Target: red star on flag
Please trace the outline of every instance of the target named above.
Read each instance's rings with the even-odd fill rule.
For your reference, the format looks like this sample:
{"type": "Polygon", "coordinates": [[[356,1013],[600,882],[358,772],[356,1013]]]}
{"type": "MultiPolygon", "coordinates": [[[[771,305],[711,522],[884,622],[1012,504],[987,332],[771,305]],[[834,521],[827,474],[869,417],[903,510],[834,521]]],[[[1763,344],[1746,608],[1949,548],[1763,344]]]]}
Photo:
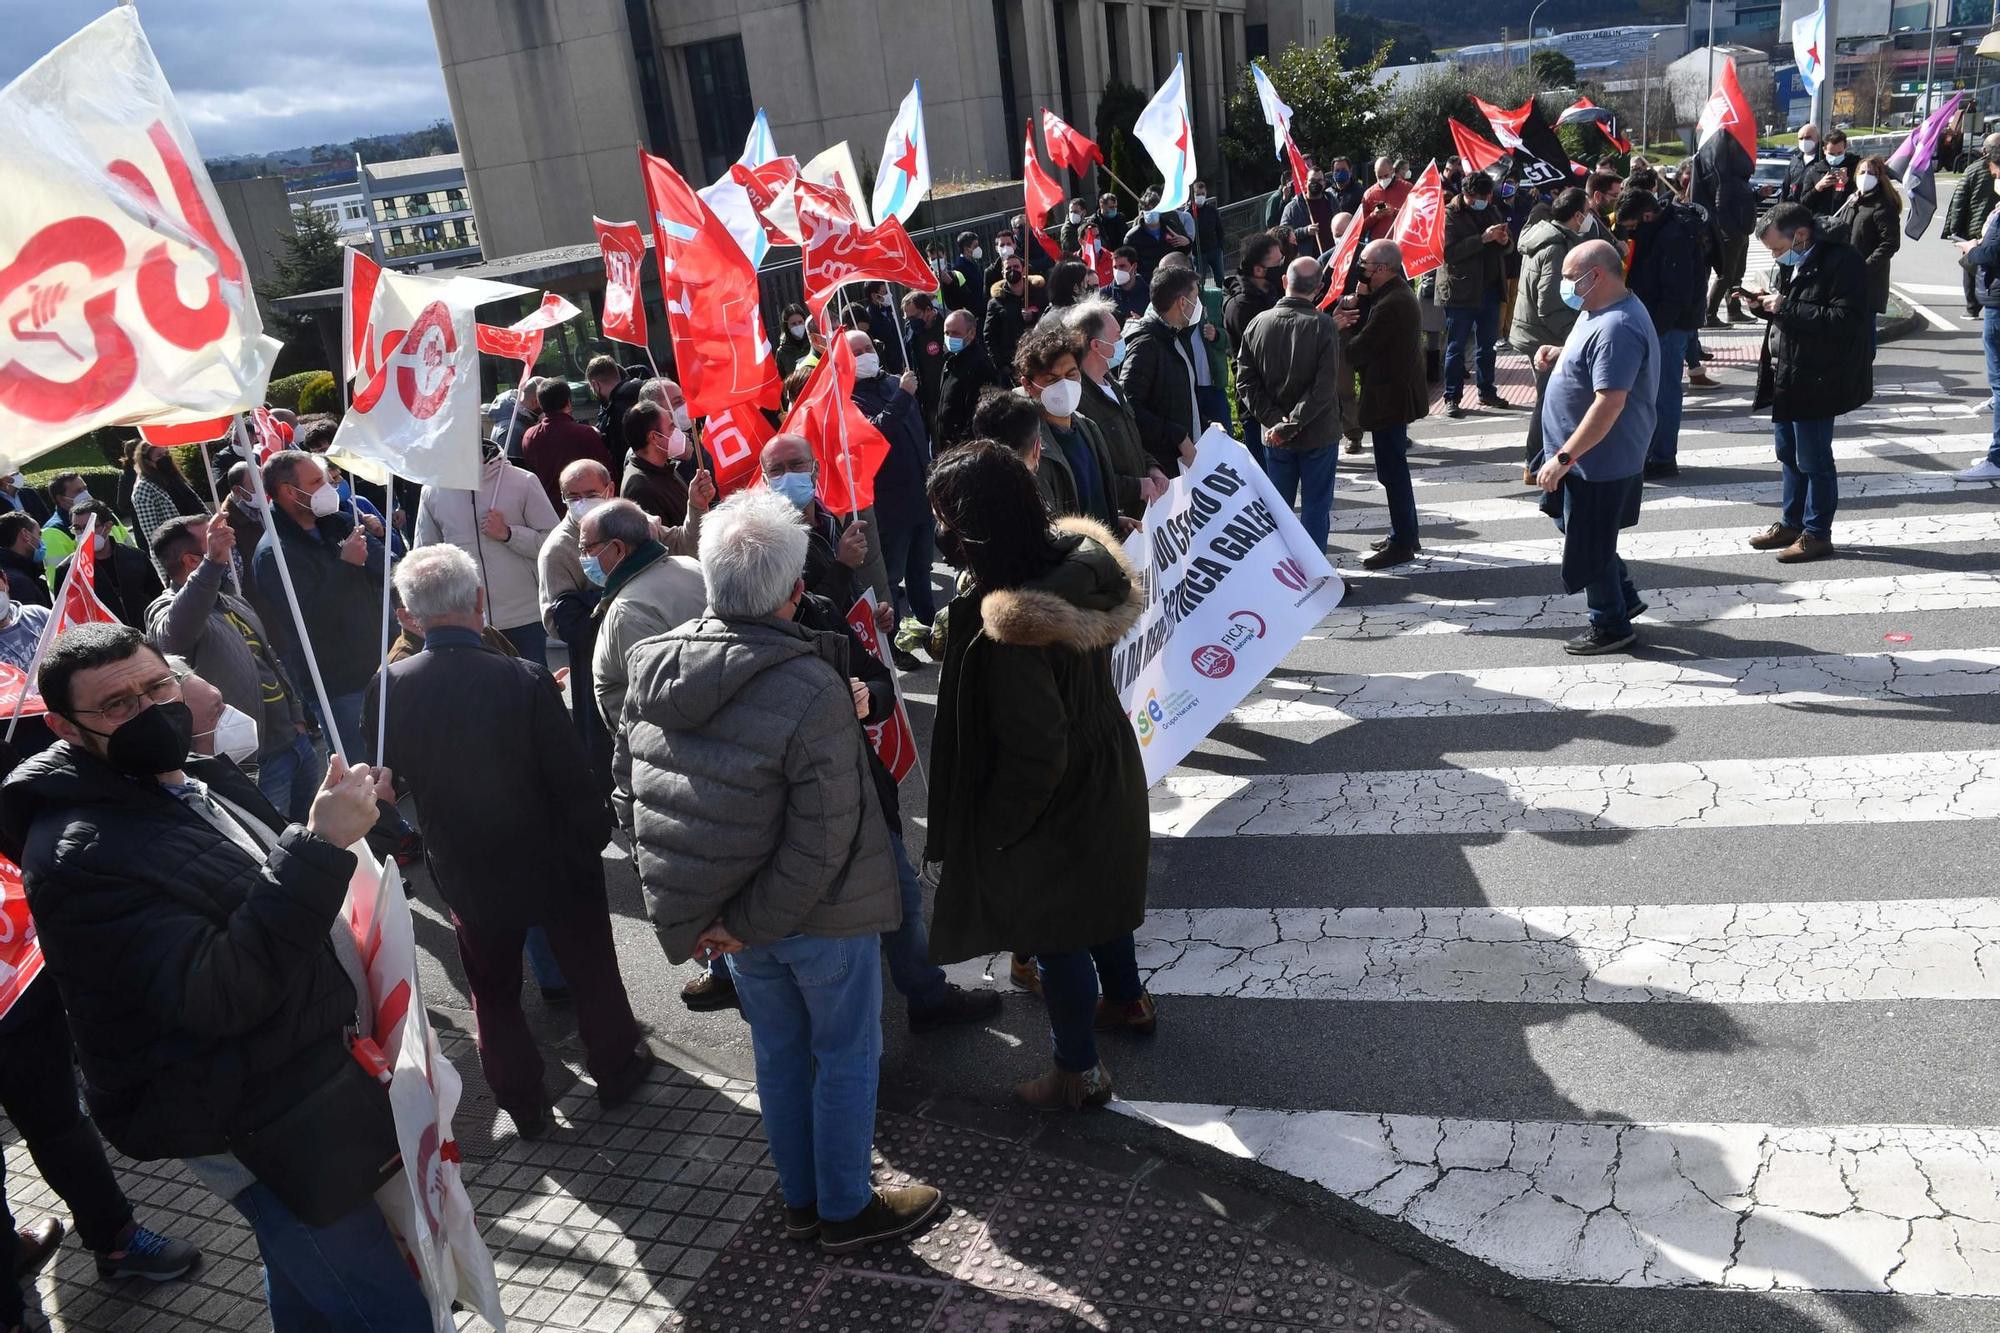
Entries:
{"type": "Polygon", "coordinates": [[[1185,155],[1189,152],[1190,129],[1186,118],[1183,114],[1181,118],[1181,126],[1180,133],[1175,142],[1178,149],[1185,155]]]}
{"type": "Polygon", "coordinates": [[[913,136],[906,136],[904,149],[894,162],[896,169],[913,180],[917,163],[913,136]]]}

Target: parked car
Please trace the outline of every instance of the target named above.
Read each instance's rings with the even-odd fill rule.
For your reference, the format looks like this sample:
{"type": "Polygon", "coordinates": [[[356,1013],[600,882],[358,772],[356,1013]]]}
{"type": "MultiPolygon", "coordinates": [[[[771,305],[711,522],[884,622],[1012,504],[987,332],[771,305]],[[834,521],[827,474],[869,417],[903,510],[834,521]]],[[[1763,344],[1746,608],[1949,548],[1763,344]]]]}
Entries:
{"type": "Polygon", "coordinates": [[[1760,204],[1768,203],[1774,199],[1783,185],[1789,166],[1788,159],[1780,157],[1761,157],[1756,160],[1751,179],[1752,187],[1756,192],[1760,204]]]}

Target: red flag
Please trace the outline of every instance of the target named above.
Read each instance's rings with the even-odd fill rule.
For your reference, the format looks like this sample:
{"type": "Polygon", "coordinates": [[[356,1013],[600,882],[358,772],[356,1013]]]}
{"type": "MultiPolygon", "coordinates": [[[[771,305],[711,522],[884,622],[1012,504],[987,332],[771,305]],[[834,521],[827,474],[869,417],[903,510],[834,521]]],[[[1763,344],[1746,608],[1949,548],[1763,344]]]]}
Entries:
{"type": "Polygon", "coordinates": [[[1305,196],[1308,192],[1310,169],[1308,164],[1287,130],[1285,134],[1285,150],[1291,173],[1294,190],[1300,196],[1305,196]]]}
{"type": "MultiPolygon", "coordinates": [[[[916,744],[904,701],[897,687],[895,711],[889,719],[865,727],[873,748],[894,781],[900,783],[916,763],[916,744]]],[[[877,604],[871,591],[866,593],[846,612],[848,624],[868,648],[886,667],[889,663],[874,616],[877,604]]]]}
{"type": "Polygon", "coordinates": [[[756,269],[734,237],[669,163],[640,149],[639,158],[649,206],[671,338],[689,413],[704,417],[745,401],[775,408],[782,400],[782,383],[759,313],[759,288],[756,269]]]}
{"type": "Polygon", "coordinates": [[[796,183],[793,197],[803,236],[802,274],[807,308],[817,317],[843,284],[859,281],[895,282],[921,290],[935,290],[937,278],[901,223],[891,215],[872,228],[860,228],[846,204],[831,190],[802,180],[796,183]]]}
{"type": "Polygon", "coordinates": [[[529,366],[540,357],[545,333],[543,329],[517,330],[505,327],[481,324],[476,326],[475,338],[477,350],[482,354],[518,361],[529,366]]]}
{"type": "Polygon", "coordinates": [[[1113,267],[1110,254],[1101,246],[1096,228],[1092,225],[1084,228],[1080,238],[1079,259],[1093,274],[1099,288],[1111,286],[1113,267]]]}
{"type": "Polygon", "coordinates": [[[638,347],[649,347],[642,291],[645,250],[643,234],[637,223],[612,223],[594,217],[593,221],[600,246],[606,281],[600,326],[606,338],[638,347]]]}
{"type": "Polygon", "coordinates": [[[782,156],[752,167],[741,162],[731,165],[730,176],[747,194],[769,241],[775,245],[796,245],[796,240],[777,226],[765,214],[783,188],[799,178],[799,163],[795,156],[782,156]]]}
{"type": "Polygon", "coordinates": [[[762,448],[775,434],[764,412],[751,402],[731,406],[706,418],[701,438],[719,498],[747,486],[760,476],[759,464],[762,448]]]}
{"type": "Polygon", "coordinates": [[[77,549],[71,558],[71,569],[66,592],[43,634],[50,641],[64,630],[82,624],[96,622],[116,624],[118,620],[100,600],[94,588],[96,554],[94,536],[95,516],[87,522],[85,533],[79,536],[77,549]]]}
{"type": "Polygon", "coordinates": [[[818,466],[818,502],[832,514],[852,514],[873,504],[873,481],[891,446],[851,401],[855,377],[853,355],[844,336],[832,336],[827,354],[821,358],[782,424],[781,432],[801,435],[811,444],[818,466]]]}
{"type": "Polygon", "coordinates": [[[1350,218],[1327,267],[1328,289],[1318,307],[1323,310],[1329,309],[1345,294],[1349,275],[1363,242],[1363,237],[1367,229],[1358,213],[1350,218]]]}
{"type": "Polygon", "coordinates": [[[1511,110],[1502,109],[1476,97],[1470,97],[1471,102],[1489,121],[1500,144],[1507,149],[1519,149],[1525,147],[1519,131],[1536,105],[1532,97],[1518,107],[1511,110]]]}
{"type": "Polygon", "coordinates": [[[206,421],[165,425],[141,425],[138,432],[147,444],[163,447],[170,447],[218,441],[232,430],[234,418],[230,415],[206,421]]]}
{"type": "Polygon", "coordinates": [[[373,311],[376,290],[380,280],[381,267],[358,247],[349,246],[344,248],[343,357],[342,377],[351,385],[358,378],[373,378],[376,366],[369,314],[373,311]]]}
{"type": "Polygon", "coordinates": [[[251,414],[252,433],[257,446],[257,461],[261,467],[274,453],[291,448],[294,434],[292,428],[272,417],[268,408],[258,407],[251,414]]]}
{"type": "Polygon", "coordinates": [[[1506,158],[1508,152],[1452,118],[1448,123],[1456,151],[1472,171],[1484,171],[1506,158]]]}
{"type": "Polygon", "coordinates": [[[1443,237],[1444,203],[1441,177],[1434,159],[1427,166],[1409,193],[1391,228],[1390,237],[1401,247],[1406,277],[1415,278],[1440,266],[1443,262],[1443,237]]]}
{"type": "Polygon", "coordinates": [[[1586,120],[1595,123],[1608,140],[1622,153],[1630,153],[1632,145],[1629,138],[1619,128],[1615,112],[1598,106],[1587,97],[1581,96],[1558,117],[1558,124],[1581,123],[1586,120]]]}
{"type": "MultiPolygon", "coordinates": [[[[41,972],[44,961],[26,899],[22,872],[14,862],[0,855],[0,1016],[4,1016],[41,972]]],[[[907,731],[907,721],[899,697],[897,717],[893,721],[907,731]]],[[[10,667],[8,671],[24,680],[20,672],[10,667]]],[[[910,754],[914,754],[913,738],[909,743],[910,754]]],[[[877,741],[878,753],[882,742],[877,741]]]]}
{"type": "Polygon", "coordinates": [[[1045,222],[1049,212],[1063,204],[1064,194],[1060,183],[1041,166],[1036,155],[1031,121],[1025,134],[1023,163],[1025,202],[1025,214],[1030,232],[1054,262],[1062,259],[1060,244],[1046,231],[1045,222]]]}
{"type": "Polygon", "coordinates": [[[1699,117],[1697,125],[1697,148],[1706,143],[1717,130],[1726,131],[1737,140],[1747,157],[1754,161],[1756,156],[1756,129],[1752,112],[1741,88],[1733,59],[1725,57],[1717,74],[1713,90],[1699,117]]]}
{"type": "Polygon", "coordinates": [[[1090,164],[1104,165],[1104,157],[1098,145],[1049,110],[1043,108],[1042,117],[1044,137],[1047,143],[1049,161],[1052,166],[1073,171],[1080,175],[1085,172],[1090,164]]]}

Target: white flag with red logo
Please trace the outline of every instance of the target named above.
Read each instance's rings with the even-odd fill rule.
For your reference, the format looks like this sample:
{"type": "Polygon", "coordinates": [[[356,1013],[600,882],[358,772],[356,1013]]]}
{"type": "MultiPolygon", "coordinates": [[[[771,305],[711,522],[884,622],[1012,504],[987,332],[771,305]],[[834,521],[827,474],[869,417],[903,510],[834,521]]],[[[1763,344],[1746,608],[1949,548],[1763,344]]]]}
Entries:
{"type": "MultiPolygon", "coordinates": [[[[896,702],[893,714],[882,722],[865,727],[871,744],[895,782],[900,783],[916,762],[916,742],[898,682],[896,686],[896,702]]],[[[872,591],[868,591],[847,611],[846,617],[851,628],[885,667],[889,662],[875,617],[878,605],[872,591]]],[[[893,681],[896,673],[891,665],[890,672],[893,681]]]]}
{"type": "Polygon", "coordinates": [[[386,472],[424,484],[472,491],[478,484],[480,456],[480,390],[475,308],[487,302],[535,293],[531,288],[470,278],[418,276],[382,269],[350,248],[343,357],[352,382],[352,399],[331,450],[364,474],[386,472]]]}
{"type": "Polygon", "coordinates": [[[118,5],[37,62],[0,92],[0,396],[0,438],[18,464],[101,426],[210,420],[260,403],[278,344],[264,336],[240,249],[133,7],[118,5]]]}

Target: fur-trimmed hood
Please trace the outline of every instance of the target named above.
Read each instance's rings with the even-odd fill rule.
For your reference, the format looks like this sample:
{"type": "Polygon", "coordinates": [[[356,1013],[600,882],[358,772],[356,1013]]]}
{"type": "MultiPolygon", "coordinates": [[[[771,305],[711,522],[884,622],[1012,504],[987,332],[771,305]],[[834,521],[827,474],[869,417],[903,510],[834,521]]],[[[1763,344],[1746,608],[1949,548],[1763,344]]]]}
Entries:
{"type": "Polygon", "coordinates": [[[1115,536],[1098,521],[1072,515],[1055,521],[1064,559],[1044,576],[1020,588],[990,592],[981,599],[981,617],[986,634],[997,642],[1026,647],[1061,646],[1083,653],[1113,646],[1139,619],[1145,607],[1142,581],[1115,536]]]}

